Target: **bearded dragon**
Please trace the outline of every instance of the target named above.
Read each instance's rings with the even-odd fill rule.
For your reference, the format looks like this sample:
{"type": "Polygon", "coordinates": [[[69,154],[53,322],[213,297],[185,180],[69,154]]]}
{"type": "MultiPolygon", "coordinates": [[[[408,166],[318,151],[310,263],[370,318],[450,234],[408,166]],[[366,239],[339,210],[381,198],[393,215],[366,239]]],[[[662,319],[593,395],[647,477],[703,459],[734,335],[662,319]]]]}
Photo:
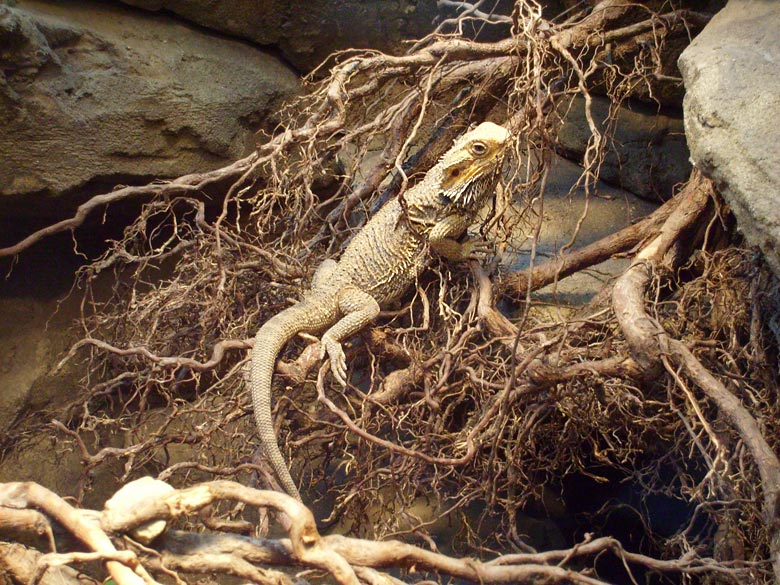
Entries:
{"type": "Polygon", "coordinates": [[[504,128],[491,122],[484,122],[459,138],[422,180],[398,198],[388,201],[353,238],[338,261],[326,260],[317,270],[310,289],[301,301],[270,318],[256,333],[251,362],[250,383],[255,418],[261,442],[282,486],[288,494],[300,500],[300,495],[277,444],[272,418],[271,391],[276,358],[286,343],[299,333],[323,333],[321,337],[321,358],[329,357],[333,376],[342,386],[346,386],[347,374],[346,358],[341,343],[373,321],[380,312],[380,307],[396,300],[412,285],[431,259],[431,251],[453,261],[463,261],[475,258],[489,250],[489,244],[481,240],[458,242],[494,190],[511,134],[504,128]]]}

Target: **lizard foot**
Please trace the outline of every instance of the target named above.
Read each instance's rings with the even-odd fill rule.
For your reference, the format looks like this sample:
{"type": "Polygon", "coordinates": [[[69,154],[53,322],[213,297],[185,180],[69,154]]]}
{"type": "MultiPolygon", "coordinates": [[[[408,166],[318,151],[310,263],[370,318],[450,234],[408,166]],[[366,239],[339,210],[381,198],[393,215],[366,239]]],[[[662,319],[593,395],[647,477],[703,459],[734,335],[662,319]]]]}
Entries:
{"type": "Polygon", "coordinates": [[[347,383],[347,374],[346,357],[341,343],[330,337],[326,333],[321,340],[321,358],[329,357],[331,364],[331,370],[335,378],[342,386],[346,387],[347,383]]]}
{"type": "Polygon", "coordinates": [[[491,255],[495,253],[495,247],[493,243],[489,241],[480,239],[470,240],[462,244],[462,255],[465,260],[479,260],[486,255],[491,255]]]}

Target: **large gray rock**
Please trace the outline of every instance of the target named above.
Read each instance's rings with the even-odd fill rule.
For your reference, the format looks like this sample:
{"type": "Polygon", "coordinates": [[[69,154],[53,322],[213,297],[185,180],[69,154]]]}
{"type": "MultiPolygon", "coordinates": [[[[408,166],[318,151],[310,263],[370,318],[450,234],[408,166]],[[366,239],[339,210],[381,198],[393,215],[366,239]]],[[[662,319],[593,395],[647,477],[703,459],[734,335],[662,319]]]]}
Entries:
{"type": "MultiPolygon", "coordinates": [[[[673,195],[674,187],[688,179],[691,169],[682,119],[660,114],[651,107],[635,102],[612,111],[614,105],[606,98],[594,96],[591,109],[594,121],[602,135],[610,135],[605,147],[605,159],[601,168],[600,179],[623,188],[645,199],[653,201],[666,201],[673,195]],[[615,116],[614,131],[608,121],[611,115],[615,116]]],[[[581,161],[592,134],[586,119],[584,99],[577,97],[564,104],[560,110],[563,122],[557,134],[557,147],[566,156],[581,161]]]]}
{"type": "Polygon", "coordinates": [[[13,214],[45,214],[52,203],[31,205],[17,196],[33,193],[51,195],[72,191],[94,181],[124,181],[172,176],[219,167],[245,154],[254,145],[254,134],[266,117],[277,109],[282,99],[298,92],[299,84],[296,75],[278,59],[239,42],[218,37],[163,18],[126,8],[84,1],[64,3],[23,0],[14,7],[0,6],[0,210],[7,215],[9,200],[16,202],[13,214]]]}
{"type": "Polygon", "coordinates": [[[302,72],[309,72],[335,51],[353,48],[370,48],[396,53],[404,39],[419,38],[433,30],[433,21],[438,12],[436,2],[411,0],[311,0],[304,2],[292,2],[285,0],[121,0],[127,3],[149,10],[167,10],[197,24],[260,44],[277,48],[288,62],[302,72]]]}
{"type": "Polygon", "coordinates": [[[732,0],[713,19],[682,55],[679,63],[686,89],[684,104],[686,131],[693,161],[706,175],[712,178],[734,212],[740,229],[749,243],[760,247],[775,272],[780,275],[780,130],[780,3],[768,0],[732,0]]]}

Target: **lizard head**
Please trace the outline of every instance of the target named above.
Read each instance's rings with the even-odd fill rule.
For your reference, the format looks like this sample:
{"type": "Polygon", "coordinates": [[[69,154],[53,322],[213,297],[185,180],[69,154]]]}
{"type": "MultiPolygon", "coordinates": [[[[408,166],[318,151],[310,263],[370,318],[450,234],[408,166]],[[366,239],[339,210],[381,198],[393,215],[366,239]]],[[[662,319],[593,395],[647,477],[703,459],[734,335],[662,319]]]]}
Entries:
{"type": "Polygon", "coordinates": [[[507,129],[491,122],[485,122],[458,138],[450,149],[439,162],[442,171],[441,188],[442,197],[459,207],[469,208],[481,203],[488,191],[492,190],[499,173],[505,149],[510,141],[510,134],[507,129]]]}

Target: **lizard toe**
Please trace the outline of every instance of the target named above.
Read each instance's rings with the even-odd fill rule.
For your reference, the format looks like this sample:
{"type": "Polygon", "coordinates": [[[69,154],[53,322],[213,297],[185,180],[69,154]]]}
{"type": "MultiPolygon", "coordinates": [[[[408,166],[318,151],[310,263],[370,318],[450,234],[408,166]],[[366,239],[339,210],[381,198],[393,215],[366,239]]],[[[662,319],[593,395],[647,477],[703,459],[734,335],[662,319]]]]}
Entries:
{"type": "Polygon", "coordinates": [[[473,240],[464,244],[464,248],[465,256],[469,259],[474,259],[479,260],[483,256],[493,254],[495,250],[493,243],[485,240],[473,240]]]}
{"type": "Polygon", "coordinates": [[[344,359],[333,361],[335,360],[331,359],[331,369],[334,376],[341,386],[346,387],[347,383],[347,375],[346,360],[344,359]]]}
{"type": "Polygon", "coordinates": [[[341,343],[327,336],[323,336],[322,341],[322,348],[321,353],[322,357],[328,356],[331,363],[331,370],[333,375],[340,384],[345,387],[347,384],[347,372],[346,357],[341,343]]]}

